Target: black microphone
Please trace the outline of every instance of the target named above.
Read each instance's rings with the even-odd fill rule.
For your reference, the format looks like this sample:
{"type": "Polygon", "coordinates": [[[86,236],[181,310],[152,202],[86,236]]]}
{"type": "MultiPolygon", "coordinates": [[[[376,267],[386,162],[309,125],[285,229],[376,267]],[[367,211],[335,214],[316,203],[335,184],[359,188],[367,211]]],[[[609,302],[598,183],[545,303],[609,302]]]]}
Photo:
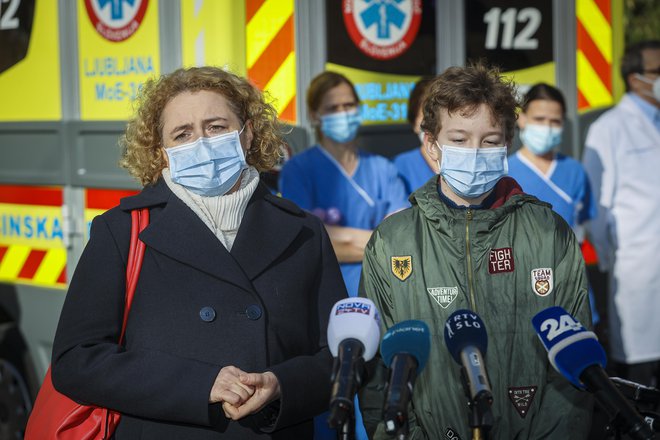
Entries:
{"type": "Polygon", "coordinates": [[[463,309],[455,311],[446,321],[444,332],[445,342],[452,357],[463,369],[468,388],[468,394],[471,401],[475,402],[482,399],[486,400],[489,404],[492,403],[492,393],[486,370],[484,357],[487,351],[487,335],[484,323],[475,312],[463,309]]]}
{"type": "Polygon", "coordinates": [[[339,301],[333,306],[330,316],[327,332],[328,345],[335,360],[332,377],[332,391],[328,421],[329,426],[335,428],[343,425],[350,418],[354,408],[354,397],[361,384],[364,366],[364,362],[372,359],[376,353],[380,336],[379,317],[375,304],[371,300],[364,298],[348,298],[339,301]]]}
{"type": "Polygon", "coordinates": [[[385,363],[390,369],[390,374],[386,389],[386,394],[383,415],[386,432],[391,435],[398,433],[402,430],[407,434],[407,409],[411,398],[416,377],[425,367],[430,351],[430,333],[427,324],[418,320],[406,320],[393,325],[385,334],[381,343],[380,352],[385,363]]]}
{"type": "Polygon", "coordinates": [[[650,428],[641,416],[625,398],[605,373],[606,355],[595,334],[587,330],[564,309],[558,306],[554,306],[541,311],[532,318],[532,323],[539,338],[548,352],[548,359],[554,368],[578,388],[585,389],[594,394],[597,401],[612,419],[615,426],[619,426],[632,438],[643,440],[655,439],[654,435],[650,428]]]}

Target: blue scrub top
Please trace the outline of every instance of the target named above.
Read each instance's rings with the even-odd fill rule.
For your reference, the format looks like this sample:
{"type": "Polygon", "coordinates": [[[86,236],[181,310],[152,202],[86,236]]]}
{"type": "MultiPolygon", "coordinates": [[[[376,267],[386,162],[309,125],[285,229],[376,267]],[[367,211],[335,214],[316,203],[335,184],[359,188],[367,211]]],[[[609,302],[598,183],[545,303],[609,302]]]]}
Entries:
{"type": "Polygon", "coordinates": [[[405,185],[407,193],[410,194],[422,186],[432,177],[436,175],[424,158],[419,148],[415,148],[401,153],[394,158],[393,163],[397,167],[399,174],[405,185]]]}
{"type": "Polygon", "coordinates": [[[568,224],[572,227],[580,225],[596,216],[597,209],[595,201],[591,191],[588,178],[581,164],[577,161],[559,153],[555,155],[555,160],[545,176],[519,151],[508,157],[509,176],[513,177],[520,185],[525,193],[535,196],[541,200],[550,203],[554,211],[561,215],[568,224]]]}
{"type": "MultiPolygon", "coordinates": [[[[323,148],[316,145],[296,155],[286,162],[279,175],[279,188],[283,197],[290,199],[304,209],[320,217],[326,224],[372,230],[388,215],[408,206],[405,188],[395,166],[384,157],[362,151],[358,151],[358,165],[353,175],[349,176],[337,161],[323,148]]],[[[356,296],[361,272],[361,263],[348,263],[340,265],[349,296],[356,296]]]]}

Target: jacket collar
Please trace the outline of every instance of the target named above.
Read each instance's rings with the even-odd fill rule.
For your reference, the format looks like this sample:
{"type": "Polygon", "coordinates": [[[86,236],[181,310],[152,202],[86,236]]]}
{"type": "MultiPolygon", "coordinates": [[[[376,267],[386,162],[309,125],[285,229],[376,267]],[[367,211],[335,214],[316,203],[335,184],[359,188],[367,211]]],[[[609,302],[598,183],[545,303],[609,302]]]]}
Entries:
{"type": "Polygon", "coordinates": [[[292,215],[268,199],[272,197],[266,187],[260,183],[249,201],[230,254],[213,233],[186,204],[173,194],[161,178],[156,184],[147,187],[138,195],[122,199],[120,203],[121,210],[129,210],[147,207],[152,208],[151,222],[140,235],[140,239],[149,247],[183,263],[249,291],[254,291],[251,281],[275,261],[290,245],[303,228],[300,216],[292,215]]]}
{"type": "MultiPolygon", "coordinates": [[[[497,184],[495,188],[495,199],[490,209],[484,209],[472,210],[474,217],[487,220],[491,219],[495,221],[525,203],[534,203],[549,206],[547,203],[539,201],[536,197],[523,193],[521,188],[513,178],[509,177],[503,177],[497,184]]],[[[452,208],[442,201],[438,193],[438,182],[439,176],[434,176],[430,180],[411,195],[410,200],[413,205],[417,205],[427,218],[434,220],[438,220],[441,218],[451,218],[465,220],[465,209],[452,208]]]]}

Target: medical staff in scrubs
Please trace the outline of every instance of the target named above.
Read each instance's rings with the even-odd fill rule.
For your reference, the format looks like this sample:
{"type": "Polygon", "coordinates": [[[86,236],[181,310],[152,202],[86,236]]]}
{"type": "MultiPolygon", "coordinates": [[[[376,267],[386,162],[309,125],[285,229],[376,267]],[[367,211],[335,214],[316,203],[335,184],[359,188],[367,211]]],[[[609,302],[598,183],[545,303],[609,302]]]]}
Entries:
{"type": "Polygon", "coordinates": [[[316,130],[318,143],[290,159],[281,170],[279,183],[282,196],[295,202],[301,207],[319,216],[325,222],[350,296],[356,296],[361,270],[364,249],[373,229],[388,215],[407,207],[407,194],[395,166],[384,157],[362,151],[357,148],[356,137],[361,121],[358,105],[359,100],[353,84],[344,76],[338,73],[326,71],[313,78],[307,93],[307,102],[310,119],[316,130]]]}
{"type": "MultiPolygon", "coordinates": [[[[554,211],[561,215],[573,229],[580,243],[585,238],[584,223],[596,216],[597,208],[591,192],[588,177],[580,162],[556,151],[562,140],[563,126],[566,109],[564,97],[559,89],[544,83],[538,83],[529,89],[523,100],[522,111],[519,115],[518,124],[522,146],[517,152],[509,157],[509,175],[519,183],[525,192],[551,204],[554,211]]],[[[594,303],[593,292],[589,289],[593,324],[597,323],[599,319],[594,303]]]]}
{"type": "Polygon", "coordinates": [[[393,161],[399,172],[399,174],[405,185],[407,194],[410,194],[425,183],[433,176],[438,174],[438,165],[435,161],[431,159],[427,151],[423,146],[423,139],[424,133],[420,127],[423,117],[422,108],[423,100],[427,90],[433,79],[430,77],[422,77],[415,85],[409,97],[407,118],[415,134],[419,137],[420,145],[417,147],[399,154],[395,157],[393,161]]]}
{"type": "MultiPolygon", "coordinates": [[[[345,76],[327,70],[315,77],[310,84],[307,94],[307,105],[310,119],[315,128],[318,143],[291,158],[284,166],[280,174],[279,183],[282,196],[291,199],[301,207],[319,216],[325,224],[338,260],[349,295],[356,296],[360,277],[364,250],[374,228],[387,216],[408,206],[405,188],[395,166],[386,158],[358,150],[356,142],[356,135],[361,122],[358,96],[352,83],[345,76]]],[[[315,440],[329,440],[337,438],[336,430],[330,430],[326,424],[327,415],[321,415],[315,419],[315,440]]],[[[356,440],[367,440],[356,398],[356,440]]]]}

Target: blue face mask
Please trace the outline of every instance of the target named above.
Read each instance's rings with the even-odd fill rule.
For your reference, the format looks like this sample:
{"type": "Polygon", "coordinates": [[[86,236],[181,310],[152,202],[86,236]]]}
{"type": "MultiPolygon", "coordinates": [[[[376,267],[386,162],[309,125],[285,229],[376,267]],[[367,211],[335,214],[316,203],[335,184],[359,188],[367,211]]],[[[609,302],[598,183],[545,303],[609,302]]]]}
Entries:
{"type": "Polygon", "coordinates": [[[321,131],[323,135],[338,143],[344,143],[352,141],[356,136],[361,122],[361,118],[356,108],[356,110],[334,113],[321,116],[321,131]]]}
{"type": "Polygon", "coordinates": [[[464,198],[476,198],[493,189],[497,182],[508,173],[507,147],[474,148],[464,147],[457,147],[442,145],[442,156],[440,167],[440,173],[454,193],[464,198]]]}
{"type": "Polygon", "coordinates": [[[520,137],[523,144],[533,153],[539,156],[547,153],[561,143],[563,131],[561,127],[552,127],[548,125],[527,124],[524,129],[521,130],[520,137]]]}
{"type": "Polygon", "coordinates": [[[172,181],[185,187],[198,195],[211,197],[225,194],[234,186],[243,170],[247,168],[246,159],[240,142],[238,130],[210,138],[201,137],[191,143],[165,149],[169,159],[169,165],[172,181]]]}

